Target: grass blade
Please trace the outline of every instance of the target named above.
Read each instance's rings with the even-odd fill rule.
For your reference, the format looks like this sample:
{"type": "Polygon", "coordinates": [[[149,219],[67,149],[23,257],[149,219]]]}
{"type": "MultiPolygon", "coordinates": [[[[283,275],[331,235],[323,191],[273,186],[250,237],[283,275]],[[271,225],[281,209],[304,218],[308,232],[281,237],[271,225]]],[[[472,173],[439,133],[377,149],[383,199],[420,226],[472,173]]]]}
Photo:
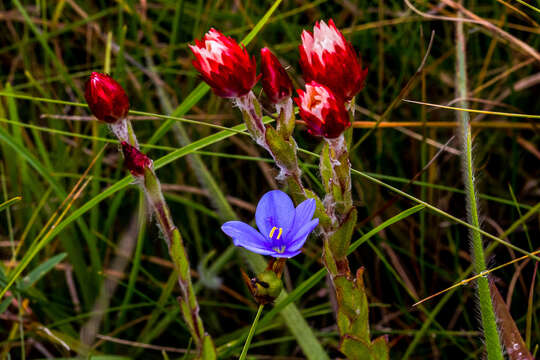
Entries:
{"type": "Polygon", "coordinates": [[[12,198],[0,204],[0,211],[1,211],[16,203],[17,202],[22,200],[22,197],[18,196],[13,198],[12,198]]]}
{"type": "Polygon", "coordinates": [[[241,353],[239,359],[240,360],[245,360],[247,355],[248,350],[251,343],[252,338],[255,332],[257,325],[258,322],[262,312],[264,305],[260,304],[256,316],[249,331],[248,335],[241,353]]]}
{"type": "Polygon", "coordinates": [[[31,287],[51,270],[68,255],[65,253],[60,254],[56,255],[39,265],[34,269],[26,276],[24,277],[19,285],[20,290],[25,291],[31,287]]]}

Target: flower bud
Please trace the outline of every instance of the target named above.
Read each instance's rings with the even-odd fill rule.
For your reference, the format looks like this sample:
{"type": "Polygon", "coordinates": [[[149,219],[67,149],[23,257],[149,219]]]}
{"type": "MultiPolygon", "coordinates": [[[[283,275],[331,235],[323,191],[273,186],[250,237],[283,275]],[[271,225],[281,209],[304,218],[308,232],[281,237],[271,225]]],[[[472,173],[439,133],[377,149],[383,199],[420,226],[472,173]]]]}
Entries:
{"type": "Polygon", "coordinates": [[[257,275],[257,277],[251,280],[252,285],[252,289],[253,295],[259,304],[264,304],[273,302],[279,295],[282,289],[282,282],[280,278],[271,270],[267,270],[257,275]]]}
{"type": "Polygon", "coordinates": [[[121,142],[122,147],[122,151],[125,159],[125,165],[132,175],[136,177],[144,176],[145,170],[150,168],[152,164],[151,159],[141,152],[135,147],[131,145],[124,141],[121,142]]]}
{"type": "Polygon", "coordinates": [[[292,94],[292,83],[287,73],[279,61],[268,48],[263,48],[261,51],[261,58],[262,86],[265,93],[272,103],[275,104],[280,102],[287,98],[290,98],[292,94]]]}
{"type": "Polygon", "coordinates": [[[338,97],[327,87],[313,81],[305,86],[307,91],[297,90],[299,97],[294,99],[299,108],[299,113],[301,117],[305,122],[309,133],[315,136],[321,136],[327,138],[335,138],[341,135],[345,129],[351,126],[349,115],[342,99],[338,97]]]}
{"type": "Polygon", "coordinates": [[[95,72],[93,72],[85,85],[85,98],[91,111],[96,118],[107,123],[114,123],[126,117],[130,107],[127,95],[121,85],[108,75],[95,72]]]}
{"type": "Polygon", "coordinates": [[[195,45],[189,45],[196,58],[192,63],[198,71],[203,79],[212,89],[216,95],[226,98],[237,98],[247,94],[253,87],[258,79],[256,72],[256,64],[255,59],[250,57],[246,49],[242,47],[233,39],[212,28],[205,35],[202,40],[196,40],[195,45]]]}
{"type": "Polygon", "coordinates": [[[331,18],[327,24],[323,21],[316,23],[313,33],[304,30],[302,34],[302,43],[299,47],[300,55],[300,63],[304,78],[306,82],[315,81],[328,87],[337,95],[346,101],[350,100],[363,88],[365,79],[367,75],[367,69],[362,69],[362,62],[360,57],[358,56],[351,43],[347,42],[342,34],[336,27],[331,18]]]}

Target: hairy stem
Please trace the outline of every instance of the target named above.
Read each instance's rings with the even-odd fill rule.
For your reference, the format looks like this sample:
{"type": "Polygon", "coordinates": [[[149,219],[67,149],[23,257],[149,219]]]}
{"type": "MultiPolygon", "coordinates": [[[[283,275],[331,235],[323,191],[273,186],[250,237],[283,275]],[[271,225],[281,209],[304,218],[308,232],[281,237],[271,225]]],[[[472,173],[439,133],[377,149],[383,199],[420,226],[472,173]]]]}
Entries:
{"type": "MultiPolygon", "coordinates": [[[[472,156],[472,136],[468,113],[459,111],[458,117],[462,142],[462,167],[466,191],[466,203],[469,222],[476,228],[480,227],[477,203],[473,161],[472,156]]],[[[487,349],[488,360],[502,360],[503,358],[501,345],[497,328],[495,315],[487,276],[482,276],[477,281],[477,286],[482,325],[487,349]]],[[[466,64],[465,41],[462,22],[456,22],[456,30],[457,76],[456,80],[457,84],[457,95],[460,100],[460,107],[467,107],[467,85],[466,64]]],[[[480,274],[486,270],[486,265],[482,238],[480,233],[475,230],[470,230],[475,271],[480,274]]]]}
{"type": "MultiPolygon", "coordinates": [[[[178,275],[178,280],[181,290],[182,296],[178,299],[181,311],[197,348],[197,359],[206,359],[211,360],[216,359],[216,351],[212,339],[204,330],[204,326],[202,320],[199,315],[199,307],[192,284],[191,278],[189,261],[187,255],[180,232],[175,225],[169,208],[164,198],[159,180],[152,167],[146,168],[140,184],[146,195],[152,210],[156,217],[161,231],[168,246],[170,255],[178,275]]],[[[137,146],[137,139],[129,120],[126,119],[127,125],[129,142],[137,146]]]]}

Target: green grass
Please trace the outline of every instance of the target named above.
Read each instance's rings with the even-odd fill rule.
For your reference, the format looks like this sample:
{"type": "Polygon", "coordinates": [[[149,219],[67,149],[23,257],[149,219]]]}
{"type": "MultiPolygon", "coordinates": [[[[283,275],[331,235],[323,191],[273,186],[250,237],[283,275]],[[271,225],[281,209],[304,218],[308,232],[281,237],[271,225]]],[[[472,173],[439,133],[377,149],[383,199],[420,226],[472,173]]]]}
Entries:
{"type": "MultiPolygon", "coordinates": [[[[516,67],[532,58],[516,41],[500,38],[500,29],[536,49],[540,48],[537,6],[516,1],[509,3],[523,13],[495,1],[463,2],[466,9],[495,23],[498,30],[476,24],[464,23],[469,98],[466,105],[455,101],[455,22],[422,18],[400,1],[261,1],[147,1],[144,10],[139,1],[16,1],[0,3],[0,256],[0,358],[25,359],[87,357],[93,359],[183,359],[185,350],[194,348],[177,307],[178,289],[167,250],[138,190],[122,166],[116,140],[104,126],[83,117],[89,116],[82,93],[88,73],[108,68],[128,91],[133,115],[150,119],[132,121],[144,151],[152,157],[162,184],[176,185],[165,192],[176,224],[181,230],[195,276],[193,280],[206,330],[212,335],[221,358],[238,358],[258,310],[240,276],[241,268],[251,275],[265,265],[262,259],[237,251],[219,228],[226,219],[253,220],[252,206],[275,184],[266,180],[277,174],[269,157],[248,138],[239,111],[213,94],[196,75],[187,46],[213,26],[241,41],[258,60],[260,47],[268,46],[287,67],[296,87],[302,87],[297,48],[302,30],[311,29],[316,20],[333,18],[359,52],[370,70],[365,88],[357,97],[356,121],[425,121],[416,138],[392,128],[354,129],[352,146],[353,194],[359,220],[349,258],[353,270],[364,266],[372,332],[390,338],[391,359],[480,358],[485,351],[474,286],[461,286],[414,308],[413,303],[474,274],[469,250],[469,232],[482,234],[487,269],[539,249],[539,131],[507,128],[472,128],[475,192],[479,207],[477,222],[468,223],[460,157],[432,146],[433,140],[444,145],[457,130],[429,127],[429,121],[455,121],[457,108],[470,108],[470,121],[536,122],[539,115],[537,61],[516,67]],[[89,346],[80,342],[81,328],[95,315],[93,305],[106,278],[118,283],[102,316],[96,341],[89,346]],[[120,240],[134,217],[140,220],[130,236],[133,245],[124,269],[112,269],[113,260],[121,255],[120,240]],[[63,203],[95,157],[94,168],[81,179],[89,182],[62,217],[63,203]],[[444,109],[400,101],[406,99],[448,106],[444,109]],[[414,76],[425,55],[423,73],[414,76]],[[428,45],[432,30],[436,32],[430,49],[428,45]]],[[[303,254],[287,262],[285,292],[274,306],[264,306],[246,358],[264,356],[339,358],[333,303],[320,259],[321,239],[311,235],[303,254]]],[[[491,273],[504,299],[511,299],[510,313],[532,354],[540,342],[538,283],[531,284],[537,256],[491,273]]],[[[299,125],[295,132],[306,185],[318,192],[321,188],[317,167],[320,144],[299,125]]],[[[413,2],[420,11],[429,12],[437,3],[413,2]]],[[[436,15],[453,16],[456,12],[448,5],[436,15]]],[[[457,139],[447,145],[461,151],[457,139]]]]}

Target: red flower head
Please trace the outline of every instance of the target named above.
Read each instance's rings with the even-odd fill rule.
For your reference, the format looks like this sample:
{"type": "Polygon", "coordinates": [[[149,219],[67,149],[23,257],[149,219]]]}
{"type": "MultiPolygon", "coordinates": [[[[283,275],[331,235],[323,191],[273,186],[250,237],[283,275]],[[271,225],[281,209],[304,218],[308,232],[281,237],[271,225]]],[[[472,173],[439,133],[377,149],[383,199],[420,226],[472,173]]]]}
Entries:
{"type": "Polygon", "coordinates": [[[351,125],[348,112],[342,99],[335,96],[329,88],[316,82],[312,81],[306,85],[306,91],[297,90],[299,97],[294,99],[299,108],[299,113],[301,117],[305,122],[310,134],[327,138],[335,138],[339,136],[351,125]]]}
{"type": "Polygon", "coordinates": [[[262,77],[262,85],[265,92],[270,101],[275,104],[287,98],[291,97],[292,93],[292,83],[287,73],[276,57],[272,53],[267,47],[261,49],[261,57],[262,61],[261,65],[262,77]]]}
{"type": "Polygon", "coordinates": [[[250,57],[246,49],[242,47],[233,39],[212,28],[205,35],[202,40],[196,40],[196,45],[189,45],[196,58],[192,63],[202,77],[212,88],[216,95],[226,98],[236,98],[247,94],[253,87],[258,79],[256,72],[256,64],[255,59],[250,57]]]}
{"type": "Polygon", "coordinates": [[[131,145],[124,141],[121,142],[122,147],[122,151],[125,159],[125,165],[130,172],[134,176],[144,176],[144,170],[150,167],[152,163],[149,157],[142,153],[135,147],[131,145]]]}
{"type": "Polygon", "coordinates": [[[302,43],[299,47],[300,53],[300,63],[303,73],[306,82],[315,81],[329,87],[333,92],[341,97],[346,101],[350,100],[363,88],[365,79],[367,75],[367,68],[362,70],[362,63],[360,58],[355,51],[351,43],[347,42],[342,34],[336,27],[332,19],[330,19],[328,25],[323,21],[316,23],[313,34],[305,30],[302,32],[302,43]]]}
{"type": "Polygon", "coordinates": [[[109,123],[114,123],[126,117],[130,107],[127,95],[121,85],[108,75],[95,72],[93,72],[85,85],[85,98],[90,109],[94,116],[99,120],[109,123]]]}

